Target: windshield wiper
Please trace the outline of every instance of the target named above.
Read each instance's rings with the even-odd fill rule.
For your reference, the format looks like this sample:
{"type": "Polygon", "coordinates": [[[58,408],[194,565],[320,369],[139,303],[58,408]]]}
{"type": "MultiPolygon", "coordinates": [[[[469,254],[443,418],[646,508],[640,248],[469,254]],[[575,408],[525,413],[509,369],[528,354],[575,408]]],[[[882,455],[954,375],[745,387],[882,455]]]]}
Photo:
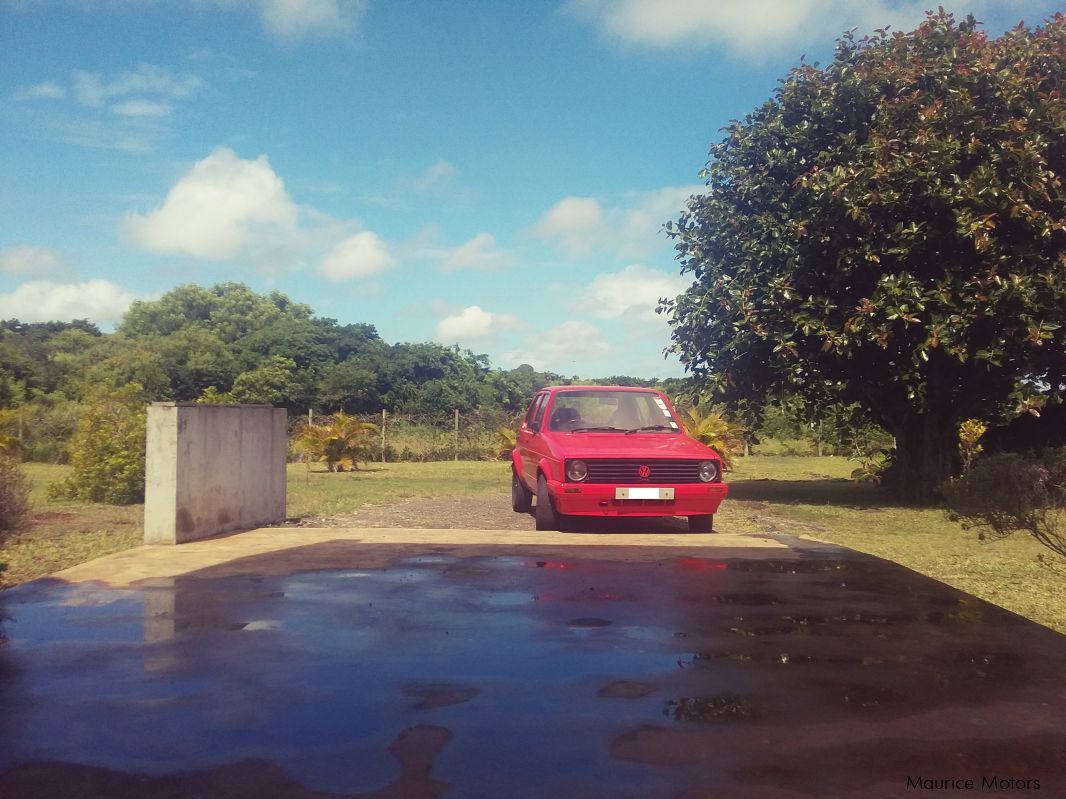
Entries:
{"type": "Polygon", "coordinates": [[[621,432],[625,433],[632,432],[627,429],[624,429],[611,426],[598,426],[594,427],[585,427],[575,428],[569,432],[621,432]]]}
{"type": "Polygon", "coordinates": [[[656,425],[650,425],[628,430],[626,434],[630,434],[647,431],[663,430],[676,431],[677,428],[669,425],[664,425],[658,424],[656,425]]]}

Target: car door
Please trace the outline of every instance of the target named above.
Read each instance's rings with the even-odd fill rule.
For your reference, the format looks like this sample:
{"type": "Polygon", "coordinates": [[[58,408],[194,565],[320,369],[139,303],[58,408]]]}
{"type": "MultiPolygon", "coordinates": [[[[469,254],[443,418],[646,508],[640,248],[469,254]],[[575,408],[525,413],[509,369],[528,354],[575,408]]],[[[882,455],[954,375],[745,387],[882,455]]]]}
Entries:
{"type": "Polygon", "coordinates": [[[543,424],[543,416],[548,396],[547,392],[542,392],[535,397],[528,410],[516,434],[516,443],[519,453],[523,480],[528,487],[535,488],[536,484],[536,471],[540,456],[539,453],[542,448],[539,443],[540,430],[543,424]]]}

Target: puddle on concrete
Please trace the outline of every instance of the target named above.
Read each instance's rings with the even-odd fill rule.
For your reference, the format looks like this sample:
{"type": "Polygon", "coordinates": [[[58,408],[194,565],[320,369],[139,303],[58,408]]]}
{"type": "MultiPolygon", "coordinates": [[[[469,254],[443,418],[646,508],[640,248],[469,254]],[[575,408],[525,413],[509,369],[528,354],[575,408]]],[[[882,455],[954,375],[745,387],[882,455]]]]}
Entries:
{"type": "Polygon", "coordinates": [[[859,684],[846,684],[838,687],[835,692],[838,701],[849,708],[868,709],[895,705],[905,700],[903,695],[895,690],[882,686],[859,684]]]}
{"type": "Polygon", "coordinates": [[[884,666],[888,664],[898,665],[908,662],[909,658],[905,655],[814,654],[780,651],[763,652],[713,651],[711,652],[697,652],[682,660],[688,665],[700,667],[712,667],[717,664],[750,664],[764,666],[797,666],[818,664],[828,666],[884,666]]]}
{"type": "Polygon", "coordinates": [[[750,573],[786,574],[790,575],[803,574],[814,574],[828,572],[840,572],[848,570],[854,565],[845,560],[821,559],[804,559],[796,560],[754,559],[752,560],[731,560],[726,562],[728,570],[750,573]]]}
{"type": "Polygon", "coordinates": [[[58,773],[71,784],[111,785],[110,799],[153,799],[193,792],[215,796],[221,781],[263,779],[261,795],[424,796],[525,798],[608,795],[628,799],[685,795],[698,773],[726,783],[714,795],[738,795],[728,768],[733,759],[764,754],[766,737],[783,758],[806,724],[883,724],[914,714],[923,721],[962,712],[991,735],[1006,721],[1034,729],[1066,714],[1060,676],[1066,668],[1066,639],[1022,622],[970,598],[955,603],[943,589],[892,565],[831,559],[744,561],[693,557],[644,562],[542,557],[460,558],[432,553],[379,568],[308,572],[288,576],[188,577],[120,591],[50,581],[4,591],[8,643],[0,649],[0,796],[13,773],[44,789],[58,773]],[[661,767],[705,763],[706,773],[661,767]]]}
{"type": "Polygon", "coordinates": [[[468,702],[475,698],[480,692],[479,688],[467,685],[444,683],[413,683],[403,687],[403,694],[414,702],[411,707],[416,710],[430,710],[468,702]]]}
{"type": "Polygon", "coordinates": [[[781,604],[781,600],[777,597],[772,595],[760,593],[730,593],[711,596],[712,601],[723,604],[734,605],[765,606],[781,604]]]}
{"type": "Polygon", "coordinates": [[[612,622],[606,619],[595,617],[582,617],[569,620],[566,625],[575,628],[600,628],[610,626],[612,622]]]}
{"type": "Polygon", "coordinates": [[[605,698],[628,699],[640,699],[652,694],[656,690],[654,685],[637,681],[616,681],[608,684],[599,689],[597,695],[605,698]]]}
{"type": "Polygon", "coordinates": [[[765,710],[759,701],[752,697],[729,694],[711,696],[685,697],[666,701],[662,714],[680,722],[713,723],[755,719],[765,716],[765,710]]]}

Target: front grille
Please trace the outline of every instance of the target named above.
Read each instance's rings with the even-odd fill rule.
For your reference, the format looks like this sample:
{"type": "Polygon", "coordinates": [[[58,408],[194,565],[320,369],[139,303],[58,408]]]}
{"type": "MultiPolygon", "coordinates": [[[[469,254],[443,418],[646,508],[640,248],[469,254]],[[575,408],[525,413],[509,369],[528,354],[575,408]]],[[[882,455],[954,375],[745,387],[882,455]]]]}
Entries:
{"type": "Polygon", "coordinates": [[[627,460],[605,459],[585,459],[588,469],[588,483],[644,483],[648,484],[693,483],[701,482],[698,476],[699,460],[627,460]],[[649,466],[651,473],[649,477],[643,479],[638,472],[641,466],[649,466]]]}

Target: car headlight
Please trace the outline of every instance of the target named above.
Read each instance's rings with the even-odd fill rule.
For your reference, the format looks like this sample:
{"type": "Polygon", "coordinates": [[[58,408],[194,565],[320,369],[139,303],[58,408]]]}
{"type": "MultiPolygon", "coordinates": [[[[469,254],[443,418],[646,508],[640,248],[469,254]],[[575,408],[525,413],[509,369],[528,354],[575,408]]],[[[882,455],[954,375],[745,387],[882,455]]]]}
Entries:
{"type": "Polygon", "coordinates": [[[712,482],[718,479],[720,473],[718,465],[716,461],[701,461],[698,467],[698,476],[701,481],[706,482],[712,482]]]}
{"type": "Polygon", "coordinates": [[[588,476],[588,471],[587,464],[582,460],[568,460],[566,468],[566,475],[569,480],[575,482],[584,481],[588,476]]]}

